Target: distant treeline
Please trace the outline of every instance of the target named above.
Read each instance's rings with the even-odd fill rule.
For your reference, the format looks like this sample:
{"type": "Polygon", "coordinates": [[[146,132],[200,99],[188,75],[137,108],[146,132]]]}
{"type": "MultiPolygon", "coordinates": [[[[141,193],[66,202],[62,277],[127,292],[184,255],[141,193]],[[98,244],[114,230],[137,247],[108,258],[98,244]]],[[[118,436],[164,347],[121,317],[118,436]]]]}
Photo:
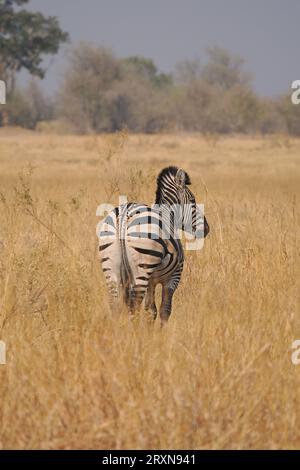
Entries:
{"type": "Polygon", "coordinates": [[[179,63],[172,74],[161,73],[152,60],[137,56],[123,59],[118,58],[108,49],[87,44],[80,44],[71,51],[68,58],[62,85],[56,96],[50,99],[44,95],[36,80],[32,81],[26,89],[15,87],[8,98],[8,103],[2,116],[2,125],[6,123],[34,129],[42,121],[58,121],[77,133],[113,132],[126,128],[130,131],[147,133],[181,131],[195,131],[203,133],[287,133],[300,136],[300,107],[291,103],[290,94],[272,99],[259,97],[253,90],[250,76],[245,72],[243,60],[218,47],[213,47],[207,50],[207,60],[203,63],[197,60],[179,63]]]}

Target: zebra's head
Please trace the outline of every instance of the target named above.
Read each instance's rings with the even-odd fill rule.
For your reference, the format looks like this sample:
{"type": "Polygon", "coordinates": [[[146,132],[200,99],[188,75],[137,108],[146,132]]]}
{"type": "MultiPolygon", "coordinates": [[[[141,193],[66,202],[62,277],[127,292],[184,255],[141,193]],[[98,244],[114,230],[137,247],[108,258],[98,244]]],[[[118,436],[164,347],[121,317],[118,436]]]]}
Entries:
{"type": "Polygon", "coordinates": [[[195,236],[197,238],[205,237],[209,231],[209,227],[207,222],[196,202],[195,196],[188,187],[191,183],[189,175],[181,168],[171,166],[162,170],[157,179],[156,204],[168,206],[174,215],[174,220],[175,228],[180,229],[195,236]]]}

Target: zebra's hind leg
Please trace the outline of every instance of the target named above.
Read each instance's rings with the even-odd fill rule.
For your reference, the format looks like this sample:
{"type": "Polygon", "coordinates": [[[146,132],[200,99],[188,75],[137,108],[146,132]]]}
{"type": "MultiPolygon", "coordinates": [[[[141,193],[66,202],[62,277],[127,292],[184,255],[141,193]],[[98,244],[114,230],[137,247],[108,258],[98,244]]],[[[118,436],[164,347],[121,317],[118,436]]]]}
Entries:
{"type": "Polygon", "coordinates": [[[150,310],[152,314],[153,321],[155,321],[157,316],[157,308],[155,302],[155,286],[154,284],[150,282],[148,286],[148,287],[145,299],[145,309],[146,311],[150,310]]]}
{"type": "Polygon", "coordinates": [[[139,288],[139,286],[135,285],[130,287],[129,286],[128,291],[126,297],[126,301],[129,312],[132,315],[139,311],[141,305],[145,294],[144,290],[139,288]]]}
{"type": "Polygon", "coordinates": [[[172,307],[172,300],[174,292],[174,289],[171,288],[167,285],[163,285],[162,290],[162,302],[160,308],[160,312],[161,326],[163,326],[168,320],[171,313],[172,307]]]}

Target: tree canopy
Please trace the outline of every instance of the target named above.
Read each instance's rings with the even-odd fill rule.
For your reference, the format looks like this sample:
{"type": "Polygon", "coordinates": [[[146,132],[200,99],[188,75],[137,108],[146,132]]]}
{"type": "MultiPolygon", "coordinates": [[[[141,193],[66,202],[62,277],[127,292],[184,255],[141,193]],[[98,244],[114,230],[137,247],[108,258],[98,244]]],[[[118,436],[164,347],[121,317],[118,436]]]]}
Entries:
{"type": "Polygon", "coordinates": [[[132,56],[127,58],[122,61],[129,73],[132,72],[133,74],[151,82],[154,86],[160,87],[167,86],[172,84],[172,75],[159,72],[155,64],[152,59],[147,58],[139,56],[132,56]]]}
{"type": "Polygon", "coordinates": [[[0,0],[0,53],[1,73],[5,76],[10,74],[14,74],[24,68],[31,74],[43,78],[45,73],[42,63],[44,55],[57,53],[60,44],[68,40],[68,33],[62,31],[57,18],[52,16],[46,17],[42,14],[38,12],[31,12],[21,8],[22,5],[27,4],[29,0],[0,0]]]}

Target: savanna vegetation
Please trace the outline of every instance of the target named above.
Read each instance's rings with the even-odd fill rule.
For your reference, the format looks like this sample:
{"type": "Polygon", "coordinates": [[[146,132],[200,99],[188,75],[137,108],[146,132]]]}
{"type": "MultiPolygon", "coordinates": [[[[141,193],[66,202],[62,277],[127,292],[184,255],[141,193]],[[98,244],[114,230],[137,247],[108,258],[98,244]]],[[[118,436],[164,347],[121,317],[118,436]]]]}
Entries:
{"type": "Polygon", "coordinates": [[[107,449],[146,448],[227,449],[248,448],[300,448],[300,367],[291,363],[291,343],[300,337],[299,302],[299,224],[299,161],[300,141],[277,136],[264,138],[173,135],[132,135],[70,136],[42,135],[29,131],[2,129],[0,144],[0,337],[7,344],[7,364],[0,367],[0,448],[103,448],[107,449]],[[116,318],[110,314],[104,282],[97,259],[96,208],[102,201],[117,204],[119,194],[126,194],[129,199],[152,203],[154,196],[156,174],[167,164],[179,164],[189,172],[197,199],[204,204],[211,231],[201,252],[187,252],[182,282],[175,296],[173,313],[167,327],[151,326],[142,312],[134,321],[126,315],[116,318]]]}
{"type": "Polygon", "coordinates": [[[55,96],[49,97],[45,96],[36,78],[23,89],[17,86],[10,95],[7,108],[9,124],[41,129],[60,129],[64,133],[88,134],[119,131],[125,129],[137,133],[177,132],[181,131],[196,132],[204,134],[274,134],[279,133],[299,135],[300,123],[300,106],[293,105],[289,94],[274,98],[263,98],[257,95],[252,86],[251,76],[245,71],[244,60],[219,47],[212,47],[207,50],[207,57],[202,62],[198,60],[180,62],[173,73],[161,73],[151,59],[134,56],[123,59],[116,57],[112,51],[103,47],[82,43],[70,49],[65,67],[64,79],[55,96]]]}
{"type": "Polygon", "coordinates": [[[208,49],[205,59],[181,62],[171,73],[162,73],[151,59],[138,56],[118,57],[109,49],[85,43],[70,46],[63,79],[56,96],[47,97],[37,81],[45,75],[44,58],[56,54],[69,35],[60,28],[58,19],[27,10],[28,0],[0,0],[0,79],[7,83],[7,104],[0,107],[0,338],[7,346],[7,363],[0,366],[0,449],[263,449],[300,448],[300,366],[292,364],[292,342],[300,337],[299,299],[300,295],[300,242],[299,237],[300,165],[300,106],[293,105],[289,95],[269,99],[258,96],[242,59],[216,46],[208,49]],[[166,165],[177,165],[189,172],[197,202],[204,203],[210,231],[201,252],[187,252],[182,282],[174,297],[173,313],[167,326],[151,325],[143,310],[134,319],[125,314],[115,318],[109,310],[107,294],[98,259],[96,207],[102,202],[118,205],[118,195],[126,195],[129,200],[153,203],[157,173],[166,165]],[[33,76],[29,85],[20,86],[19,72],[25,69],[33,76]]]}

